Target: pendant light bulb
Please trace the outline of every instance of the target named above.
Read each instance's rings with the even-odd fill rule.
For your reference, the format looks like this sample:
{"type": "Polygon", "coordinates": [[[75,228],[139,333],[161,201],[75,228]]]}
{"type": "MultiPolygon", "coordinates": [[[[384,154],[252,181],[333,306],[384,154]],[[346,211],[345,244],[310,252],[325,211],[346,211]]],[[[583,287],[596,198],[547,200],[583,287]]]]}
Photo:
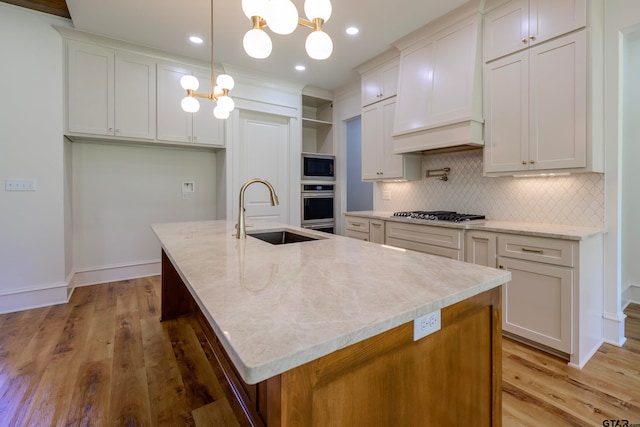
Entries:
{"type": "Polygon", "coordinates": [[[234,80],[230,75],[226,74],[220,74],[216,79],[216,84],[221,87],[221,88],[230,90],[233,89],[233,88],[235,84],[234,80]]]}
{"type": "Polygon", "coordinates": [[[257,16],[264,17],[264,13],[269,3],[269,0],[242,0],[242,7],[243,11],[247,17],[247,18],[252,19],[253,16],[257,16]]]}
{"type": "Polygon", "coordinates": [[[188,96],[184,98],[183,98],[181,102],[181,106],[184,111],[190,113],[194,113],[199,111],[200,105],[197,99],[193,97],[188,96]]]}
{"type": "Polygon", "coordinates": [[[292,33],[298,27],[298,13],[294,4],[289,0],[270,0],[269,4],[265,12],[265,19],[269,28],[276,34],[287,35],[292,33]]]}
{"type": "Polygon", "coordinates": [[[324,60],[331,56],[333,48],[333,44],[331,38],[325,32],[321,31],[313,31],[307,38],[305,43],[305,47],[308,55],[313,59],[320,60],[324,60]]]}
{"type": "Polygon", "coordinates": [[[180,79],[180,83],[183,89],[196,91],[199,87],[199,83],[198,79],[194,76],[190,75],[185,75],[180,79]]]}
{"type": "Polygon", "coordinates": [[[265,59],[272,53],[272,42],[269,36],[265,31],[258,29],[250,29],[245,35],[243,39],[243,45],[246,53],[251,57],[257,59],[265,59]]]}
{"type": "Polygon", "coordinates": [[[232,98],[228,96],[222,96],[217,98],[217,106],[221,107],[226,110],[230,112],[231,111],[235,108],[235,104],[232,98]]]}
{"type": "Polygon", "coordinates": [[[328,21],[331,16],[332,10],[332,6],[330,0],[306,0],[304,4],[304,10],[308,20],[312,21],[316,18],[321,18],[324,22],[328,21]]]}
{"type": "Polygon", "coordinates": [[[219,105],[218,105],[214,108],[213,113],[214,117],[218,119],[225,119],[229,118],[230,114],[230,112],[219,105]]]}

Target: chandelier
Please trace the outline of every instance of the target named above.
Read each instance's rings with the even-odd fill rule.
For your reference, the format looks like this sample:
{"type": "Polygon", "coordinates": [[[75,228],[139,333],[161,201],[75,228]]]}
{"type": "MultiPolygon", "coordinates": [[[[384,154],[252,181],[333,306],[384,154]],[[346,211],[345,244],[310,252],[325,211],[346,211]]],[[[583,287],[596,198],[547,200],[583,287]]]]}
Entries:
{"type": "Polygon", "coordinates": [[[333,44],[329,35],[322,31],[322,26],[331,17],[332,9],[330,0],[305,0],[304,9],[307,19],[299,18],[297,9],[291,0],[242,0],[242,7],[245,14],[252,22],[252,29],[245,34],[243,41],[244,49],[249,56],[258,59],[268,58],[272,50],[272,43],[270,38],[263,28],[268,26],[274,33],[284,35],[290,34],[300,25],[311,29],[312,31],[306,39],[305,48],[310,57],[317,60],[327,59],[331,55],[333,48],[333,44]]]}
{"type": "Polygon", "coordinates": [[[214,35],[214,23],[213,0],[211,0],[211,93],[205,94],[196,92],[199,86],[199,81],[194,75],[186,75],[181,78],[180,83],[187,93],[186,97],[182,99],[181,104],[182,108],[185,112],[194,113],[199,111],[200,105],[197,98],[206,98],[216,102],[216,106],[213,111],[213,115],[219,119],[226,119],[230,116],[230,112],[235,108],[235,104],[232,98],[228,95],[230,90],[234,88],[234,80],[230,75],[224,74],[219,75],[216,81],[214,73],[214,45],[213,41],[214,35]]]}

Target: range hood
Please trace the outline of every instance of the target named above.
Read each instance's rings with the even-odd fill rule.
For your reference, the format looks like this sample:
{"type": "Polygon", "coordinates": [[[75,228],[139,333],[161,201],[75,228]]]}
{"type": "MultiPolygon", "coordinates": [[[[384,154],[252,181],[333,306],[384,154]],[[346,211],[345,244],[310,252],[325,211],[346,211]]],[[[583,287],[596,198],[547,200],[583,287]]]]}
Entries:
{"type": "Polygon", "coordinates": [[[393,138],[393,152],[397,154],[435,150],[455,150],[480,147],[484,146],[483,133],[482,96],[482,66],[481,33],[482,25],[481,2],[472,1],[393,44],[401,51],[397,102],[393,138]]]}

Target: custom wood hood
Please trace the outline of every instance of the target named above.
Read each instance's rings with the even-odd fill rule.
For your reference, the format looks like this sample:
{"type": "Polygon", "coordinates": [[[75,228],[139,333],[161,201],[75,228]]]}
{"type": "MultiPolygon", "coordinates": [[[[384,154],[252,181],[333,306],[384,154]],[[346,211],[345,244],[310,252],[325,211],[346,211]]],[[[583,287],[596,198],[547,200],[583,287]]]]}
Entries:
{"type": "Polygon", "coordinates": [[[393,45],[401,51],[397,105],[393,138],[393,153],[407,153],[438,149],[452,149],[480,147],[484,145],[483,136],[482,94],[482,63],[481,36],[482,24],[481,3],[473,1],[400,40],[393,45]]]}

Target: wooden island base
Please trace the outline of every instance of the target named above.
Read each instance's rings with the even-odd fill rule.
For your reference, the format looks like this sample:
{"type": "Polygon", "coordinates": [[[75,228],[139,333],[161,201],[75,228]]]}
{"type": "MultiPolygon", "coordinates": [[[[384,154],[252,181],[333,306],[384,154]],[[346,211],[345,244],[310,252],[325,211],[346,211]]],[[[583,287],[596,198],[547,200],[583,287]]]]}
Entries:
{"type": "Polygon", "coordinates": [[[387,426],[501,426],[501,314],[500,287],[442,309],[442,330],[417,341],[413,341],[413,321],[295,368],[255,385],[245,384],[235,370],[207,320],[163,251],[162,264],[162,320],[193,312],[199,319],[219,364],[234,392],[228,399],[239,401],[251,425],[272,427],[387,426]]]}

